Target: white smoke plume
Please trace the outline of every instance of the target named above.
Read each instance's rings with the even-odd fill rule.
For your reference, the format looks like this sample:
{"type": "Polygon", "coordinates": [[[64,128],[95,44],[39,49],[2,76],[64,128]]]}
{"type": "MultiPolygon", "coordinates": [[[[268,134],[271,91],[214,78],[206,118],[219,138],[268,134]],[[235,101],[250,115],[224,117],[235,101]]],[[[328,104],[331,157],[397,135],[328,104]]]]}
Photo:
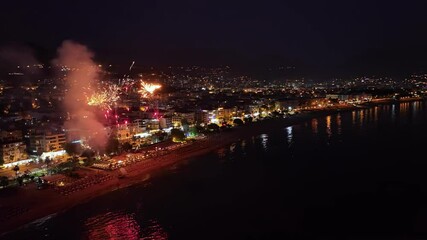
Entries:
{"type": "Polygon", "coordinates": [[[62,43],[58,50],[58,57],[52,62],[56,65],[66,69],[66,74],[64,79],[66,90],[64,98],[64,103],[65,111],[68,112],[69,118],[65,124],[68,134],[69,139],[83,139],[88,141],[91,147],[97,150],[103,149],[107,140],[107,135],[103,125],[97,119],[95,115],[89,108],[87,104],[87,97],[92,95],[99,79],[99,73],[97,64],[93,60],[94,54],[85,46],[75,42],[67,40],[62,43]]]}

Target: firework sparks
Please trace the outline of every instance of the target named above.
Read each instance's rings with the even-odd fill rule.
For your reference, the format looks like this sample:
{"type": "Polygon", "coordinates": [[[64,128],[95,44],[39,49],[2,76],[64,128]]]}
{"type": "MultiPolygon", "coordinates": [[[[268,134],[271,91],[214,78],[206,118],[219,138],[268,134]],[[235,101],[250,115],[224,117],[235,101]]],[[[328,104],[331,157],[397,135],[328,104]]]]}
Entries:
{"type": "Polygon", "coordinates": [[[93,106],[98,106],[106,110],[111,110],[111,106],[115,104],[119,99],[119,90],[120,88],[116,85],[109,85],[108,87],[104,88],[101,92],[97,92],[93,94],[88,99],[87,104],[93,106]]]}
{"type": "Polygon", "coordinates": [[[131,70],[135,63],[135,62],[134,60],[130,66],[129,71],[131,71],[131,70]]]}
{"type": "Polygon", "coordinates": [[[154,93],[157,89],[161,88],[161,85],[149,83],[147,83],[141,80],[140,85],[141,83],[141,88],[138,92],[140,93],[143,98],[147,98],[154,93]]]}
{"type": "Polygon", "coordinates": [[[94,93],[88,100],[88,105],[95,106],[101,106],[107,103],[107,97],[105,93],[103,92],[99,93],[94,93]]]}

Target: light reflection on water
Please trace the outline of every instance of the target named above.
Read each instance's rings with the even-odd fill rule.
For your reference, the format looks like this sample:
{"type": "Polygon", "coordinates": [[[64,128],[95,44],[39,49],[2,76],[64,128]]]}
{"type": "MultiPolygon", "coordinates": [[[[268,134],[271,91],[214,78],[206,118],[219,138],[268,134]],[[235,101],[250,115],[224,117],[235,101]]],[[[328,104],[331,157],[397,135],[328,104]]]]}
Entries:
{"type": "Polygon", "coordinates": [[[266,134],[261,134],[260,137],[261,138],[261,142],[263,149],[267,151],[268,149],[268,145],[267,147],[268,141],[268,135],[266,134]]]}
{"type": "Polygon", "coordinates": [[[241,143],[242,150],[243,149],[245,149],[246,145],[246,140],[242,140],[241,143]]]}
{"type": "Polygon", "coordinates": [[[396,114],[400,115],[398,119],[400,121],[403,123],[404,123],[408,122],[410,115],[407,113],[409,113],[408,108],[409,110],[409,102],[404,102],[406,103],[400,103],[397,108],[398,108],[396,114]]]}
{"type": "MultiPolygon", "coordinates": [[[[262,216],[264,207],[259,208],[259,202],[284,216],[290,215],[295,207],[294,201],[286,205],[265,196],[275,196],[273,193],[282,189],[303,189],[290,196],[298,200],[299,193],[306,193],[308,197],[303,196],[304,201],[317,194],[301,186],[292,184],[299,181],[290,181],[293,173],[301,174],[301,179],[308,179],[311,174],[324,175],[327,170],[341,172],[346,169],[344,162],[352,161],[353,153],[344,150],[353,149],[353,142],[359,143],[357,138],[373,143],[378,143],[374,137],[387,142],[383,134],[409,122],[419,122],[422,127],[427,121],[426,105],[421,102],[414,102],[407,105],[384,105],[365,110],[358,110],[314,118],[301,125],[274,128],[264,134],[247,139],[235,144],[232,150],[227,146],[212,152],[213,159],[203,157],[204,161],[197,161],[182,168],[178,167],[171,178],[144,188],[133,187],[128,191],[132,194],[126,196],[114,193],[109,197],[94,200],[99,202],[74,210],[65,217],[55,217],[53,221],[48,221],[40,227],[55,231],[65,224],[80,226],[75,232],[88,239],[166,239],[175,236],[185,237],[190,232],[207,227],[212,232],[217,231],[227,237],[225,227],[232,225],[250,218],[245,213],[258,210],[256,216],[262,216]],[[271,158],[289,159],[293,158],[300,161],[279,161],[285,165],[276,165],[273,161],[268,164],[257,164],[260,160],[259,156],[265,156],[274,151],[281,154],[270,154],[271,158]],[[327,164],[317,165],[311,160],[326,156],[332,160],[347,153],[345,161],[336,162],[329,168],[327,164]],[[283,185],[278,184],[269,195],[258,192],[262,187],[277,183],[278,176],[287,176],[283,180],[283,185]],[[229,195],[243,199],[235,204],[226,205],[223,196],[229,195]],[[227,214],[240,207],[242,212],[237,212],[234,218],[224,218],[222,214],[215,214],[224,209],[227,214]],[[127,207],[135,202],[142,201],[153,196],[157,196],[135,210],[127,207]],[[237,160],[242,159],[244,152],[248,153],[244,159],[250,161],[235,161],[227,166],[228,155],[233,155],[237,160]],[[271,175],[274,181],[261,184],[259,189],[252,187],[271,175]],[[325,155],[332,153],[322,146],[329,142],[328,149],[338,151],[335,156],[325,155]],[[249,196],[263,196],[251,202],[249,196]],[[302,162],[313,169],[300,167],[302,162]],[[185,229],[185,227],[192,224],[198,227],[185,229]],[[362,130],[364,136],[354,136],[362,130]],[[67,217],[75,213],[80,218],[67,217]],[[390,124],[394,115],[396,124],[390,124]],[[342,150],[336,146],[337,141],[342,146],[342,150]],[[259,174],[260,168],[268,174],[259,174]],[[191,216],[186,219],[181,218],[182,215],[191,216]],[[113,204],[120,201],[119,208],[113,204]],[[290,169],[285,175],[283,169],[290,169]],[[287,205],[292,211],[286,212],[287,205]],[[253,182],[254,176],[260,177],[253,182]],[[194,181],[201,184],[192,185],[194,181]],[[172,195],[165,194],[172,191],[172,195]],[[92,212],[91,208],[98,209],[92,212]],[[217,227],[222,222],[226,223],[217,227]],[[218,169],[216,163],[220,163],[218,169]]],[[[270,231],[270,226],[262,228],[265,219],[257,217],[251,220],[261,233],[270,231]]],[[[43,234],[48,231],[41,231],[36,228],[27,230],[34,236],[43,234]]],[[[322,223],[324,215],[320,214],[319,218],[311,219],[321,226],[330,226],[322,223]]],[[[337,190],[334,188],[319,195],[333,197],[337,190]]],[[[62,232],[49,239],[63,239],[68,236],[62,232]]],[[[241,229],[236,231],[243,235],[249,231],[243,223],[241,229]]],[[[354,164],[347,168],[352,169],[360,162],[358,157],[354,164]]],[[[322,184],[318,186],[326,189],[330,184],[322,184]]],[[[293,226],[294,218],[292,218],[288,226],[293,226]]],[[[273,221],[280,223],[284,219],[280,218],[273,221]]],[[[24,237],[16,237],[12,239],[30,239],[24,237]]],[[[45,237],[36,237],[31,239],[48,239],[45,237]]],[[[277,199],[287,199],[279,194],[277,199]]],[[[405,124],[412,127],[418,133],[416,126],[405,124]]],[[[333,184],[342,189],[338,183],[328,182],[333,184]]],[[[303,213],[306,209],[304,204],[301,208],[303,213]]],[[[355,204],[350,204],[348,209],[352,209],[355,204]]],[[[385,164],[381,158],[375,160],[385,164]]],[[[356,186],[363,186],[356,183],[349,181],[356,186]]],[[[396,135],[390,133],[387,137],[396,135]]],[[[360,170],[366,166],[362,164],[360,170]]],[[[366,148],[371,149],[368,143],[366,148]]],[[[286,195],[291,191],[286,190],[286,195]]],[[[338,178],[336,182],[343,180],[338,178]]],[[[295,174],[295,178],[300,176],[295,174]]]]}
{"type": "Polygon", "coordinates": [[[293,126],[290,126],[286,128],[287,136],[287,142],[289,146],[291,146],[293,142],[293,126]]]}
{"type": "Polygon", "coordinates": [[[359,123],[359,127],[362,128],[364,124],[365,118],[365,110],[359,110],[358,113],[359,123]]]}
{"type": "Polygon", "coordinates": [[[356,123],[356,111],[352,111],[352,125],[355,125],[356,123]]]}
{"type": "Polygon", "coordinates": [[[98,239],[139,239],[140,227],[134,218],[133,214],[126,214],[118,212],[116,213],[108,212],[108,213],[95,216],[90,218],[85,221],[85,226],[88,230],[88,238],[97,240],[98,239]]]}
{"type": "Polygon", "coordinates": [[[318,133],[318,122],[317,118],[313,118],[315,119],[312,119],[311,124],[312,131],[314,135],[317,135],[318,133]]]}
{"type": "Polygon", "coordinates": [[[396,104],[393,104],[391,108],[391,116],[392,122],[395,122],[396,116],[396,104]]]}
{"type": "MultiPolygon", "coordinates": [[[[375,107],[364,109],[354,110],[350,112],[339,113],[322,117],[313,118],[301,125],[306,129],[310,131],[313,137],[314,142],[329,145],[333,144],[333,141],[341,142],[344,138],[350,134],[364,135],[368,134],[369,130],[383,125],[394,124],[403,125],[411,123],[420,123],[422,117],[419,113],[427,106],[421,101],[416,102],[410,102],[395,104],[375,106],[375,107]],[[319,128],[324,131],[319,132],[319,128]],[[347,129],[352,130],[347,132],[347,129]]],[[[290,132],[286,127],[287,141],[290,144],[292,137],[292,131],[289,127],[290,132]]],[[[293,133],[294,135],[298,133],[293,133]]]]}
{"type": "Polygon", "coordinates": [[[374,109],[374,122],[378,122],[378,106],[375,106],[374,109]]]}
{"type": "Polygon", "coordinates": [[[330,143],[330,139],[332,135],[331,124],[331,117],[330,115],[326,117],[326,132],[328,140],[327,142],[328,146],[330,143]]]}
{"type": "Polygon", "coordinates": [[[411,104],[412,108],[411,112],[412,114],[412,118],[416,118],[418,110],[419,110],[420,106],[420,102],[412,102],[411,104]]]}
{"type": "Polygon", "coordinates": [[[130,213],[132,214],[121,212],[107,212],[107,213],[88,218],[85,222],[84,225],[87,232],[87,239],[99,240],[110,239],[136,240],[139,239],[157,239],[159,240],[168,238],[168,235],[157,221],[151,220],[148,222],[148,226],[142,228],[135,219],[135,213],[130,213]]]}
{"type": "Polygon", "coordinates": [[[246,140],[242,140],[240,144],[241,150],[244,155],[246,154],[246,140]]]}
{"type": "Polygon", "coordinates": [[[342,134],[342,125],[341,127],[342,122],[341,119],[341,115],[339,114],[336,115],[337,130],[337,134],[340,135],[342,134]]]}
{"type": "Polygon", "coordinates": [[[399,107],[401,109],[399,110],[400,112],[401,113],[405,115],[407,112],[409,108],[409,104],[411,103],[407,102],[405,103],[401,103],[399,107]]]}

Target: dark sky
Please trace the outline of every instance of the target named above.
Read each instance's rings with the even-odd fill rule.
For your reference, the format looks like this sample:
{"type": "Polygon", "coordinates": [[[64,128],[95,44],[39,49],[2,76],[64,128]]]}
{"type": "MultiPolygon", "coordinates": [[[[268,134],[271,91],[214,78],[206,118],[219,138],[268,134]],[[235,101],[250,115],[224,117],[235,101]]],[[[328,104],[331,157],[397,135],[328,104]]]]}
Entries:
{"type": "Polygon", "coordinates": [[[269,64],[286,63],[304,67],[320,74],[326,72],[330,74],[376,72],[405,72],[427,69],[427,13],[427,4],[422,1],[299,1],[203,1],[199,0],[167,1],[163,0],[117,1],[12,1],[3,2],[0,11],[0,44],[18,43],[52,52],[64,39],[71,39],[87,45],[94,50],[98,58],[110,62],[127,64],[134,60],[142,64],[248,64],[269,64]]]}

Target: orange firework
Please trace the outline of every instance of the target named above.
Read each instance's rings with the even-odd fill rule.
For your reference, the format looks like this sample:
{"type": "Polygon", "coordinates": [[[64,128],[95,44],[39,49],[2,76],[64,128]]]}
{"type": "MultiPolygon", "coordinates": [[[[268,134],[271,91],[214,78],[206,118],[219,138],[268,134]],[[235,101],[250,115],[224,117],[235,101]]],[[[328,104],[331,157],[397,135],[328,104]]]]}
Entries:
{"type": "Polygon", "coordinates": [[[157,89],[161,88],[161,85],[157,84],[147,83],[141,80],[140,82],[141,88],[138,92],[140,93],[143,98],[149,98],[157,89]]]}

